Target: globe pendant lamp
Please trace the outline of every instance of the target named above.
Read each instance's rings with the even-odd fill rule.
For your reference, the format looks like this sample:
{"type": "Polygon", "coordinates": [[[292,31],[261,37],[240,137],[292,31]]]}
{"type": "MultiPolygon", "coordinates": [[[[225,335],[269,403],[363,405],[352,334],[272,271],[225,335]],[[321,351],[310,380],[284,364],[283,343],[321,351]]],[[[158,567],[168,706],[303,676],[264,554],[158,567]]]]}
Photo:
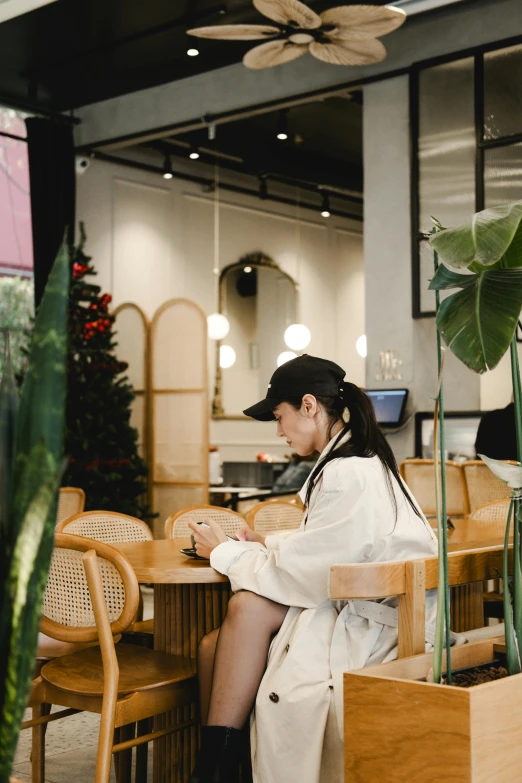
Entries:
{"type": "Polygon", "coordinates": [[[209,338],[217,341],[223,339],[229,333],[230,327],[228,319],[222,313],[213,313],[207,317],[208,334],[209,338]]]}
{"type": "Polygon", "coordinates": [[[277,359],[277,366],[279,367],[283,364],[295,358],[297,358],[297,354],[292,351],[284,351],[280,353],[277,359]]]}
{"type": "Polygon", "coordinates": [[[294,351],[299,351],[305,349],[310,344],[311,338],[310,330],[303,324],[297,324],[297,323],[289,326],[285,331],[284,336],[284,340],[287,346],[294,351]]]}

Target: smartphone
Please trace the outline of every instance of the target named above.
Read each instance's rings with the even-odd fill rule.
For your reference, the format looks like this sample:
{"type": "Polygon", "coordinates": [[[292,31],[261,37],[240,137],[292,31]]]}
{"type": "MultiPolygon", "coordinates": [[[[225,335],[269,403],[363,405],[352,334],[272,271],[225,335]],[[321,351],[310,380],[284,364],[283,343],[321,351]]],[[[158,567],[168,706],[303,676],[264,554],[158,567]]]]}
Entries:
{"type": "MultiPolygon", "coordinates": [[[[209,527],[210,526],[203,521],[202,522],[198,522],[197,524],[209,528],[209,527]]],[[[227,535],[227,539],[230,541],[238,541],[238,539],[227,535]]]]}

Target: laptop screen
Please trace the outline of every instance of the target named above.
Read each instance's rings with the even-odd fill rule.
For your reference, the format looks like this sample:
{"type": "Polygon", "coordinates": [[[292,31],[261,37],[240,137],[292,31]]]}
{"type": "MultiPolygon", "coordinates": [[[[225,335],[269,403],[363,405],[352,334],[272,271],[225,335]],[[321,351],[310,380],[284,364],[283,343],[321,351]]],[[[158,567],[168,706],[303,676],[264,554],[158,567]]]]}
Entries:
{"type": "Polygon", "coordinates": [[[408,394],[408,389],[389,389],[385,390],[366,390],[366,393],[372,402],[378,423],[383,426],[395,427],[401,424],[408,394]]]}

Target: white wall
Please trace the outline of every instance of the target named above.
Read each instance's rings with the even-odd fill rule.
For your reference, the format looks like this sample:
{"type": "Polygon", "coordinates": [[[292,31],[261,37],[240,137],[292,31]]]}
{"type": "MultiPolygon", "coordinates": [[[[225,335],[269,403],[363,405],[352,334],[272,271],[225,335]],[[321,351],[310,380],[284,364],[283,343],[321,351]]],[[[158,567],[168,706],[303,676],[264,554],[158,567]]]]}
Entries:
{"type": "MultiPolygon", "coordinates": [[[[207,314],[217,309],[217,293],[213,276],[213,200],[197,186],[177,180],[166,181],[154,174],[95,160],[77,184],[77,218],[85,222],[88,237],[86,249],[98,272],[97,282],[112,295],[114,306],[130,301],[139,305],[150,318],[163,302],[173,297],[186,297],[198,303],[207,314]]],[[[347,371],[348,379],[364,385],[364,361],[355,353],[355,340],[364,330],[364,284],[361,224],[338,218],[323,219],[308,211],[301,210],[300,230],[294,208],[222,191],[220,214],[220,266],[225,266],[248,252],[260,250],[269,255],[300,284],[301,319],[311,328],[312,340],[307,352],[339,362],[347,371]]],[[[289,450],[276,440],[274,424],[249,421],[216,421],[211,423],[211,442],[219,446],[224,459],[254,459],[259,449],[281,455],[289,450]]],[[[209,343],[210,399],[214,388],[214,343],[209,343]]],[[[244,399],[245,406],[258,400],[244,399]]]]}

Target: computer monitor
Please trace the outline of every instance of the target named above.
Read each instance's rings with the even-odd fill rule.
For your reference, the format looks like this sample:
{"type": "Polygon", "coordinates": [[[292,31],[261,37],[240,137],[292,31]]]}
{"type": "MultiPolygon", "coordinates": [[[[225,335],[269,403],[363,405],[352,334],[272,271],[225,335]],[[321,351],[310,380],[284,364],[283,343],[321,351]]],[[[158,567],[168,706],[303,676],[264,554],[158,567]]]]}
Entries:
{"type": "Polygon", "coordinates": [[[378,423],[382,426],[389,427],[398,427],[402,422],[408,394],[408,389],[386,389],[384,390],[366,390],[366,394],[370,399],[373,405],[378,423]]]}

